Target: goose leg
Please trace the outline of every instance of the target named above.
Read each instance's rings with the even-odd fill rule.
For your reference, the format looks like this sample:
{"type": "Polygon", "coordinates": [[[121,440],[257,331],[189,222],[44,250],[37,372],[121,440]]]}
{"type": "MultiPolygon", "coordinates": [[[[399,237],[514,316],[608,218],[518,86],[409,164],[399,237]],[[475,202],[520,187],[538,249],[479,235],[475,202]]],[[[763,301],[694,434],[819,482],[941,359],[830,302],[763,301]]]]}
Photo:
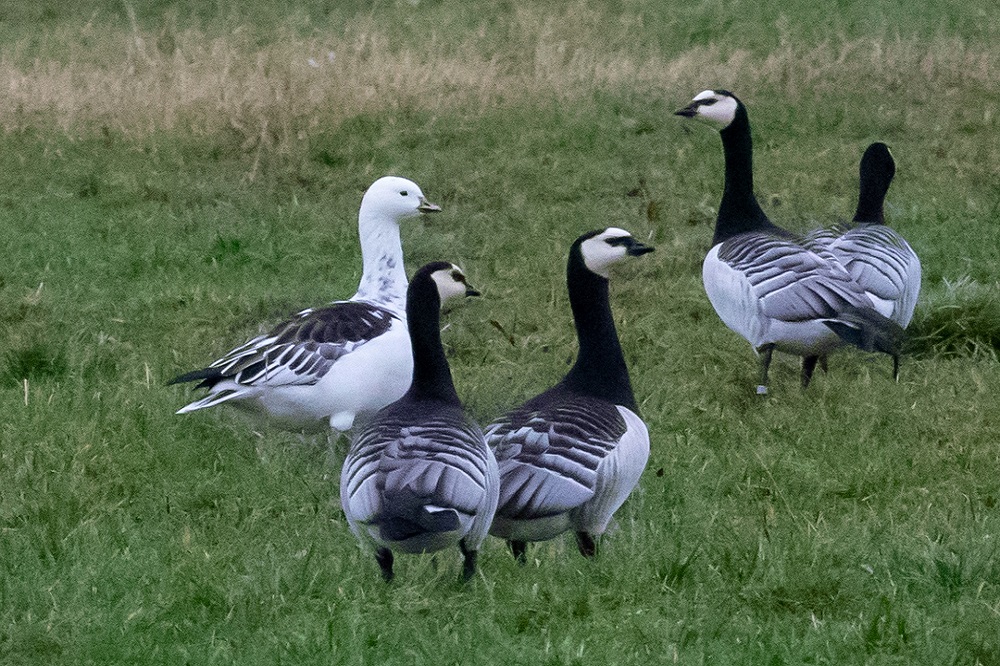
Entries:
{"type": "Polygon", "coordinates": [[[510,540],[507,543],[517,563],[523,566],[527,563],[526,554],[526,541],[510,540]]]}
{"type": "Polygon", "coordinates": [[[576,538],[579,551],[581,555],[587,558],[593,558],[596,554],[597,547],[592,537],[588,532],[582,531],[578,531],[576,534],[576,538]]]}
{"type": "Polygon", "coordinates": [[[760,356],[760,364],[761,370],[760,377],[760,381],[755,392],[759,395],[767,395],[768,374],[768,370],[771,362],[775,344],[770,343],[764,345],[756,350],[760,356]]]}
{"type": "Polygon", "coordinates": [[[802,362],[801,381],[803,389],[807,388],[818,361],[820,360],[820,356],[804,356],[802,362]]]}
{"type": "Polygon", "coordinates": [[[474,550],[470,550],[466,547],[464,539],[459,541],[459,547],[464,557],[462,576],[462,582],[467,582],[475,576],[478,551],[474,550]]]}
{"type": "Polygon", "coordinates": [[[893,379],[898,383],[899,373],[900,359],[899,355],[892,355],[893,363],[893,379]]]}
{"type": "Polygon", "coordinates": [[[828,358],[826,354],[824,354],[819,357],[819,361],[820,367],[824,373],[828,373],[828,358]]]}
{"type": "Polygon", "coordinates": [[[394,578],[393,565],[393,553],[387,548],[379,547],[376,551],[376,559],[379,565],[383,579],[387,582],[391,582],[394,578]]]}

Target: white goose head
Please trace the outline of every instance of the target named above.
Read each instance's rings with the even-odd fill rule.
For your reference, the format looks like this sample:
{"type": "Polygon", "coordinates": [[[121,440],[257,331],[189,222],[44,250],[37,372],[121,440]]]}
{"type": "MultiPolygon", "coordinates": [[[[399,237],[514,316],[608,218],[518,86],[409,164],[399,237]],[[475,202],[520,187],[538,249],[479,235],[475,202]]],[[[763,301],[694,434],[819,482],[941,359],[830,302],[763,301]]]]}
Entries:
{"type": "Polygon", "coordinates": [[[694,97],[689,105],[675,112],[675,115],[702,120],[714,125],[720,130],[724,129],[733,123],[736,118],[741,102],[730,92],[723,90],[705,90],[694,97]]]}
{"type": "Polygon", "coordinates": [[[440,211],[440,207],[428,201],[417,184],[410,180],[394,176],[386,176],[375,181],[364,194],[359,211],[358,226],[362,249],[363,275],[357,292],[353,298],[365,300],[402,311],[404,307],[407,282],[403,261],[399,224],[402,220],[422,214],[440,211]]]}
{"type": "Polygon", "coordinates": [[[578,239],[580,253],[587,270],[608,279],[610,266],[628,256],[637,256],[654,251],[653,247],[644,244],[634,238],[629,232],[619,228],[611,227],[586,234],[578,239]]]}
{"type": "Polygon", "coordinates": [[[404,178],[393,176],[385,176],[375,181],[364,194],[361,205],[361,217],[370,216],[397,221],[423,213],[437,212],[441,210],[439,206],[428,201],[418,185],[412,181],[404,178]]]}

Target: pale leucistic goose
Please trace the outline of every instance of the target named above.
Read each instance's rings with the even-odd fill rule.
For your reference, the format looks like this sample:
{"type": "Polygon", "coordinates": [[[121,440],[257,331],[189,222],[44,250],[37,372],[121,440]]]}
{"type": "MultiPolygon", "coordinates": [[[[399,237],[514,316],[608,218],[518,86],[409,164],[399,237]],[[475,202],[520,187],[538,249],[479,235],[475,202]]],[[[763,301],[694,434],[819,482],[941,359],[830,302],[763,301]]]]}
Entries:
{"type": "Polygon", "coordinates": [[[829,250],[807,248],[799,237],[771,222],[760,207],[753,192],[752,143],[747,108],[732,93],[722,90],[705,90],[676,115],[707,121],[720,131],[725,156],[725,182],[711,248],[703,262],[703,282],[711,304],[726,325],[749,341],[762,360],[757,393],[766,394],[769,368],[774,350],[803,356],[801,386],[807,387],[818,359],[848,342],[866,351],[881,351],[892,356],[896,374],[903,333],[899,325],[878,312],[865,290],[829,250]]]}
{"type": "Polygon", "coordinates": [[[449,298],[475,294],[456,265],[438,261],[419,269],[408,288],[407,317],[414,358],[412,384],[403,397],[379,411],[354,437],[342,468],[340,486],[341,504],[352,531],[363,545],[373,547],[384,580],[393,579],[393,552],[412,553],[432,552],[457,546],[464,557],[463,580],[469,580],[475,573],[478,548],[485,539],[497,505],[499,486],[497,463],[479,426],[464,412],[454,386],[440,338],[440,305],[449,298]]]}
{"type": "Polygon", "coordinates": [[[596,554],[595,538],[604,533],[612,517],[636,487],[649,455],[649,435],[638,409],[609,304],[609,270],[614,263],[653,251],[622,229],[610,228],[582,235],[571,246],[567,270],[567,286],[580,349],[573,367],[562,381],[487,426],[487,440],[495,452],[500,470],[501,495],[490,533],[506,540],[518,562],[525,563],[527,542],[549,540],[569,530],[575,532],[579,552],[589,558],[596,554]]]}
{"type": "Polygon", "coordinates": [[[409,386],[412,370],[412,357],[406,325],[405,305],[407,284],[400,238],[400,222],[410,217],[441,210],[427,200],[415,182],[388,175],[373,182],[362,198],[358,219],[363,269],[358,291],[349,299],[301,311],[266,334],[255,337],[204,368],[178,376],[169,383],[199,381],[198,388],[208,388],[206,396],[179,409],[178,415],[226,403],[261,413],[273,423],[292,430],[349,430],[358,416],[366,417],[402,396],[409,386]]]}

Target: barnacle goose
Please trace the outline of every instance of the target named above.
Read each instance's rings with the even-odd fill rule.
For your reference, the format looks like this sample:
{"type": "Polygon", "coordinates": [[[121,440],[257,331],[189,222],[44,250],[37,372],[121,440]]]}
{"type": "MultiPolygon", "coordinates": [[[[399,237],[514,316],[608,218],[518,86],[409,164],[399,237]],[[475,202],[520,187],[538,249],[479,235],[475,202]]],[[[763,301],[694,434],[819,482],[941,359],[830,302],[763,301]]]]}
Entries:
{"type": "Polygon", "coordinates": [[[748,340],[761,358],[761,370],[757,393],[766,394],[769,367],[774,350],[803,356],[801,384],[807,387],[819,358],[848,342],[866,351],[880,351],[891,355],[897,370],[903,332],[900,326],[878,312],[864,289],[832,253],[821,248],[808,249],[796,235],[772,223],[760,207],[753,192],[752,141],[747,111],[743,103],[727,90],[707,90],[697,95],[688,106],[677,111],[676,115],[704,120],[719,128],[725,156],[725,182],[711,248],[703,263],[703,282],[710,301],[725,325],[748,340]]]}
{"type": "Polygon", "coordinates": [[[414,358],[412,385],[400,399],[382,409],[356,434],[343,465],[340,484],[341,503],[352,531],[364,545],[372,545],[384,580],[393,579],[393,551],[409,553],[431,552],[458,545],[464,557],[463,580],[474,576],[478,549],[485,539],[497,504],[499,483],[496,459],[485,441],[482,430],[464,412],[453,383],[440,338],[440,305],[449,297],[478,294],[467,284],[464,274],[451,263],[433,262],[418,270],[409,286],[406,312],[414,358]]]}
{"type": "Polygon", "coordinates": [[[336,431],[350,430],[357,416],[368,416],[403,395],[409,386],[412,370],[412,359],[405,318],[406,281],[398,223],[409,217],[441,210],[427,200],[415,182],[390,175],[375,181],[363,195],[358,222],[362,253],[363,271],[357,292],[348,300],[301,311],[266,334],[255,337],[204,368],[178,376],[168,383],[199,381],[197,388],[208,388],[208,395],[179,409],[178,415],[228,402],[261,413],[279,425],[294,430],[317,430],[327,426],[336,431]]]}
{"type": "Polygon", "coordinates": [[[571,245],[567,269],[567,286],[580,349],[574,365],[561,382],[488,425],[485,435],[497,458],[500,470],[500,500],[490,533],[507,541],[517,561],[526,562],[526,542],[547,540],[573,529],[580,553],[588,558],[597,554],[594,538],[604,533],[613,515],[637,484],[649,456],[649,438],[645,423],[641,420],[609,304],[608,278],[611,265],[627,257],[645,254],[654,250],[620,228],[609,228],[584,234],[571,245]]]}
{"type": "Polygon", "coordinates": [[[852,276],[866,291],[878,310],[905,329],[912,318],[921,285],[921,265],[918,257],[906,240],[897,232],[885,224],[884,200],[895,174],[895,162],[886,143],[876,142],[869,145],[862,157],[859,168],[859,194],[857,208],[851,224],[844,227],[817,230],[807,237],[814,247],[821,247],[833,253],[841,262],[852,276]]]}

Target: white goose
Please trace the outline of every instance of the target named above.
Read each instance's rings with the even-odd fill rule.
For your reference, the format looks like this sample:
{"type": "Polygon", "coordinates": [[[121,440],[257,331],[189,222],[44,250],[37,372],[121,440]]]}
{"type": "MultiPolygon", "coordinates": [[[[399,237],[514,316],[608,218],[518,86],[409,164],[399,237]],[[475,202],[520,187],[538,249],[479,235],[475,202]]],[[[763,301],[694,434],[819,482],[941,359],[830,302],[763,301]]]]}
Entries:
{"type": "Polygon", "coordinates": [[[719,128],[725,155],[725,183],[711,248],[703,263],[703,279],[708,298],[724,323],[749,341],[762,360],[758,394],[767,393],[768,370],[774,350],[803,356],[801,386],[807,387],[818,359],[848,342],[866,351],[879,351],[892,355],[896,373],[903,329],[876,310],[869,296],[834,255],[821,249],[810,250],[793,234],[773,224],[759,206],[753,192],[751,131],[746,108],[732,93],[722,90],[705,90],[675,114],[707,121],[719,128]]]}
{"type": "Polygon", "coordinates": [[[478,294],[467,285],[464,274],[455,266],[445,262],[435,262],[421,268],[415,275],[408,290],[407,314],[414,361],[412,384],[404,396],[378,412],[355,436],[342,468],[340,486],[341,503],[351,529],[362,544],[375,546],[375,557],[386,582],[393,579],[393,551],[418,554],[458,546],[464,556],[463,579],[468,581],[475,573],[478,548],[485,539],[497,504],[499,481],[496,460],[485,441],[482,430],[464,413],[453,383],[440,338],[440,305],[450,297],[478,294]]]}
{"type": "Polygon", "coordinates": [[[588,558],[597,554],[594,538],[604,533],[612,517],[637,484],[649,456],[649,432],[640,417],[609,305],[608,277],[611,264],[653,251],[622,229],[610,228],[583,235],[572,244],[567,269],[567,284],[579,345],[579,354],[573,367],[562,381],[486,427],[487,442],[494,448],[500,469],[501,495],[490,533],[506,540],[518,562],[525,563],[527,542],[548,540],[573,529],[580,553],[588,558]]]}
{"type": "Polygon", "coordinates": [[[260,412],[279,425],[294,430],[317,430],[328,427],[336,431],[350,430],[357,416],[368,416],[403,395],[409,386],[412,370],[412,357],[406,328],[405,303],[407,285],[398,223],[409,217],[441,210],[427,200],[414,181],[388,175],[375,181],[362,198],[358,220],[364,269],[357,292],[348,300],[301,311],[266,334],[255,337],[204,368],[178,376],[168,383],[199,381],[198,388],[208,388],[208,395],[179,409],[178,415],[226,403],[260,412]]]}
{"type": "Polygon", "coordinates": [[[859,168],[859,194],[857,208],[851,225],[831,230],[820,230],[809,235],[808,240],[815,247],[820,247],[833,253],[842,263],[851,275],[866,291],[877,309],[905,329],[912,318],[921,285],[921,265],[918,257],[906,240],[897,232],[885,224],[884,200],[895,174],[895,162],[887,146],[879,141],[869,145],[862,157],[859,168]]]}

